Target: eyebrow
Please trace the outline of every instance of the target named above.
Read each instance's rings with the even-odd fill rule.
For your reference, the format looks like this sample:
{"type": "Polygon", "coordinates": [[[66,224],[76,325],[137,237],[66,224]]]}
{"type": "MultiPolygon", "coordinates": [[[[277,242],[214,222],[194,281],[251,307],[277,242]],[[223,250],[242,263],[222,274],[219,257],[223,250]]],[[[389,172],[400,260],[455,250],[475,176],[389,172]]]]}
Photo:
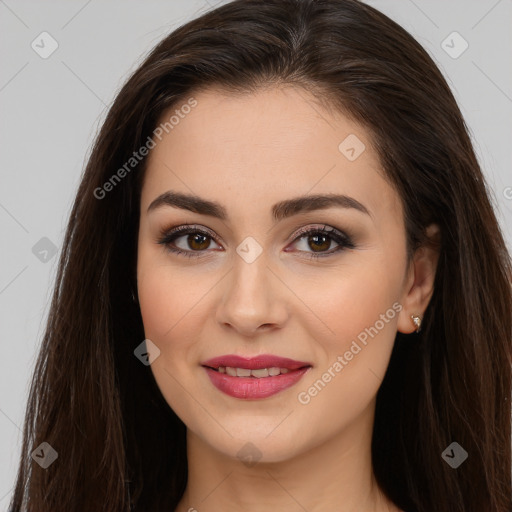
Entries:
{"type": "MultiPolygon", "coordinates": [[[[325,195],[311,195],[301,196],[279,202],[273,205],[271,209],[273,218],[276,222],[300,213],[337,207],[357,210],[372,217],[368,209],[361,203],[350,196],[337,194],[329,194],[325,195]]],[[[147,210],[148,213],[161,207],[166,206],[174,207],[217,218],[224,221],[228,220],[228,216],[226,208],[216,201],[207,200],[192,194],[187,194],[174,191],[167,191],[152,201],[147,210]]]]}

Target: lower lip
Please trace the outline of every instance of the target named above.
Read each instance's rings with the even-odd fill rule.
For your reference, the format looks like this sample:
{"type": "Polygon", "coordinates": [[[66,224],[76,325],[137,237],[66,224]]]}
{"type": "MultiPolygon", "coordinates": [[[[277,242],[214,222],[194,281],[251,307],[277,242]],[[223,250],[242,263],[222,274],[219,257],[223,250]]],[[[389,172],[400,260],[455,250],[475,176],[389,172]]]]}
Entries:
{"type": "Polygon", "coordinates": [[[272,376],[259,378],[251,377],[235,377],[219,372],[208,367],[204,367],[213,385],[226,394],[232,397],[243,399],[256,399],[265,398],[276,394],[296,384],[311,367],[307,367],[276,376],[272,376]]]}

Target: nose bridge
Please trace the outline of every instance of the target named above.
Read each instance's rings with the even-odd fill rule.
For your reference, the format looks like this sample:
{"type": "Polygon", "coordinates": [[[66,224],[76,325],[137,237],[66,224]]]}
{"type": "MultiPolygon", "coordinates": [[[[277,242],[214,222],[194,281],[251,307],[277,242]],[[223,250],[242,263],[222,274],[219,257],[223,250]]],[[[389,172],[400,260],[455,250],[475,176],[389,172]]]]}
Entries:
{"type": "Polygon", "coordinates": [[[254,258],[256,248],[249,240],[246,245],[241,243],[234,258],[232,271],[226,283],[226,289],[218,308],[217,317],[218,321],[223,324],[229,324],[237,330],[252,334],[260,325],[280,324],[284,321],[286,308],[283,302],[283,295],[278,289],[279,281],[273,274],[269,267],[269,259],[263,250],[254,258]]]}
{"type": "MultiPolygon", "coordinates": [[[[238,254],[234,259],[233,268],[233,280],[237,291],[242,292],[241,295],[251,297],[255,295],[262,296],[260,288],[265,289],[265,285],[268,285],[268,259],[267,254],[262,253],[252,261],[246,259],[238,254]]],[[[239,247],[237,251],[242,251],[244,247],[239,247]]]]}

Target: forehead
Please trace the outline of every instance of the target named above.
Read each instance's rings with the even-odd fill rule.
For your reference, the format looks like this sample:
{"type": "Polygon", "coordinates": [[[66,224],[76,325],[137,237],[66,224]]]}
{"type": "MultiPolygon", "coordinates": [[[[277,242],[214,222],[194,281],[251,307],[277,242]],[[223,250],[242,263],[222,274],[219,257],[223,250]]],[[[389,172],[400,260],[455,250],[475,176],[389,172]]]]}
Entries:
{"type": "Polygon", "coordinates": [[[398,196],[385,178],[367,131],[340,113],[324,110],[315,96],[301,88],[289,86],[265,88],[250,94],[233,94],[213,88],[190,95],[195,101],[194,108],[182,107],[190,104],[190,97],[185,98],[163,114],[160,119],[161,127],[173,116],[173,124],[169,123],[149,155],[140,208],[145,211],[153,199],[166,190],[175,190],[194,194],[221,202],[254,214],[266,204],[273,204],[283,199],[309,194],[343,193],[354,197],[379,215],[386,211],[391,215],[401,216],[401,206],[398,196]]]}

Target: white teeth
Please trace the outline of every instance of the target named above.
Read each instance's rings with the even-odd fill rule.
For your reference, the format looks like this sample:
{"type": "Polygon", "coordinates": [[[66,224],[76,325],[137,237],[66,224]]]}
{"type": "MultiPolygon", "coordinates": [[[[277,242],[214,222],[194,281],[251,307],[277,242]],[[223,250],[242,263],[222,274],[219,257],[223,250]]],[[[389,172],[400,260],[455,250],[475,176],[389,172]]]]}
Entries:
{"type": "Polygon", "coordinates": [[[252,377],[253,376],[257,378],[268,377],[269,375],[269,370],[265,368],[263,369],[251,370],[252,377]]]}
{"type": "Polygon", "coordinates": [[[224,373],[231,376],[238,377],[249,377],[262,378],[272,376],[279,376],[277,375],[288,373],[290,370],[286,368],[270,367],[272,368],[254,369],[255,370],[241,368],[225,367],[219,367],[218,369],[219,373],[224,373]]]}

